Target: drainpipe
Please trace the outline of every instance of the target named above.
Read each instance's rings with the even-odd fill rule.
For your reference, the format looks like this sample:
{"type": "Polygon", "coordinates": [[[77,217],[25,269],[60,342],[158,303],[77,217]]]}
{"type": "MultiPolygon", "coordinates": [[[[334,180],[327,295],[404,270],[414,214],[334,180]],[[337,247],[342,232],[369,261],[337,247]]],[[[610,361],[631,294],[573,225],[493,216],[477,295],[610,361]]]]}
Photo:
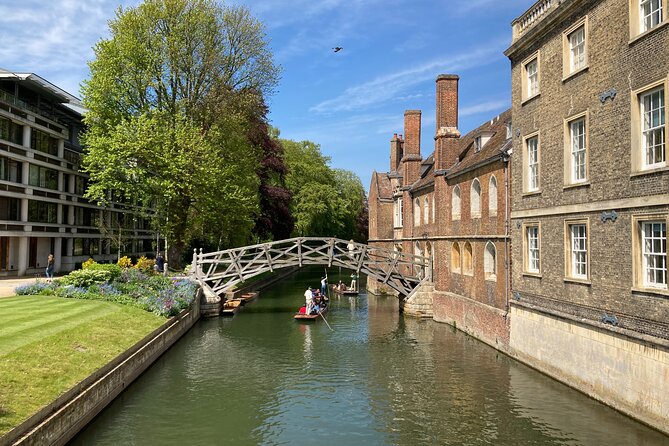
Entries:
{"type": "Polygon", "coordinates": [[[509,157],[508,152],[502,155],[502,160],[504,163],[505,189],[505,239],[504,243],[505,251],[505,308],[506,312],[504,317],[507,318],[509,311],[509,294],[510,282],[509,259],[509,229],[510,225],[509,218],[509,168],[508,170],[509,157]]]}

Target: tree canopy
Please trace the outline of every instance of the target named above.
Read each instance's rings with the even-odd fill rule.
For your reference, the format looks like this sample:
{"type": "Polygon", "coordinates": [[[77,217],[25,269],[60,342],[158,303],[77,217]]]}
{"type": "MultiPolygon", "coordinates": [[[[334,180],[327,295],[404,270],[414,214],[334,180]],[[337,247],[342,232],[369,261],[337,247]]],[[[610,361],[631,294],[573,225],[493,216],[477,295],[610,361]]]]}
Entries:
{"type": "Polygon", "coordinates": [[[115,18],[109,22],[110,38],[102,40],[94,47],[95,59],[89,63],[90,77],[82,87],[86,123],[84,168],[91,178],[87,197],[106,204],[112,195],[147,208],[171,242],[170,261],[179,263],[185,244],[194,237],[224,244],[242,243],[250,238],[260,209],[258,173],[266,152],[251,135],[265,120],[264,96],[273,92],[280,71],[273,61],[262,24],[243,7],[224,7],[212,0],[146,0],[137,7],[118,10],[115,18]]]}
{"type": "Polygon", "coordinates": [[[295,141],[282,139],[288,171],[286,178],[286,185],[293,195],[291,207],[295,223],[294,234],[302,236],[325,236],[366,241],[367,235],[366,227],[362,227],[358,222],[366,220],[365,192],[359,177],[351,171],[329,168],[330,158],[322,154],[319,145],[309,141],[295,141]]]}

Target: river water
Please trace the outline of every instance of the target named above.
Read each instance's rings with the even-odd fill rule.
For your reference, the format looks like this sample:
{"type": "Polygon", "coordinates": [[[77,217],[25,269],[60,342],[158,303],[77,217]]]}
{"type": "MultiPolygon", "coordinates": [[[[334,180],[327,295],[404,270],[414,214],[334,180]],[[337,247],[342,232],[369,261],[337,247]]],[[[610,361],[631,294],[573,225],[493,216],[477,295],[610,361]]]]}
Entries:
{"type": "MultiPolygon", "coordinates": [[[[72,441],[73,445],[493,445],[668,445],[669,438],[519,363],[447,325],[401,317],[396,298],[361,294],[357,297],[333,297],[326,318],[332,329],[321,320],[303,323],[292,320],[307,285],[318,286],[320,269],[302,269],[298,274],[262,294],[231,319],[221,318],[201,321],[121,395],[72,441]]],[[[338,280],[339,271],[329,270],[330,282],[338,280]]]]}

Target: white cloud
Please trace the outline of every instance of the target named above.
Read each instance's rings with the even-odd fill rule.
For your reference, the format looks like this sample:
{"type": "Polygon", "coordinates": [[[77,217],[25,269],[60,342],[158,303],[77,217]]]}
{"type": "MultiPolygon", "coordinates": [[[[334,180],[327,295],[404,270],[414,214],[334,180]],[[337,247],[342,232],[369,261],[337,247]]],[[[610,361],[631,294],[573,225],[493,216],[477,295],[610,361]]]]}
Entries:
{"type": "MultiPolygon", "coordinates": [[[[383,103],[403,93],[407,88],[433,78],[435,73],[454,72],[460,72],[476,66],[480,66],[502,57],[500,41],[498,40],[475,49],[455,55],[448,55],[405,70],[385,75],[359,85],[347,88],[342,94],[334,98],[323,101],[311,107],[310,111],[321,114],[326,114],[341,111],[349,111],[383,103]]],[[[502,41],[506,44],[506,40],[502,41]]]]}
{"type": "Polygon", "coordinates": [[[494,100],[472,105],[460,108],[458,115],[462,117],[470,116],[482,113],[500,110],[510,107],[510,101],[505,99],[506,100],[494,100]]]}

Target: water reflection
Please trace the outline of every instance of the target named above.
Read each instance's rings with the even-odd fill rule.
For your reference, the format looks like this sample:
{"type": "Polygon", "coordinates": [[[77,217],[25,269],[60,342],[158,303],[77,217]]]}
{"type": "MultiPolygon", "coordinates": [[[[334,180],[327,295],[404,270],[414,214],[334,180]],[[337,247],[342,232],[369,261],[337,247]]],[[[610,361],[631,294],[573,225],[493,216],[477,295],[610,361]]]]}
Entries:
{"type": "MultiPolygon", "coordinates": [[[[461,445],[667,445],[667,438],[505,356],[446,325],[400,317],[397,298],[366,296],[333,296],[327,318],[333,332],[321,320],[298,324],[291,316],[301,304],[304,287],[316,284],[322,271],[304,270],[294,279],[265,292],[233,318],[202,321],[93,422],[73,443],[102,445],[209,444],[401,445],[426,444],[461,445]]],[[[330,272],[331,282],[340,278],[330,272]]]]}

